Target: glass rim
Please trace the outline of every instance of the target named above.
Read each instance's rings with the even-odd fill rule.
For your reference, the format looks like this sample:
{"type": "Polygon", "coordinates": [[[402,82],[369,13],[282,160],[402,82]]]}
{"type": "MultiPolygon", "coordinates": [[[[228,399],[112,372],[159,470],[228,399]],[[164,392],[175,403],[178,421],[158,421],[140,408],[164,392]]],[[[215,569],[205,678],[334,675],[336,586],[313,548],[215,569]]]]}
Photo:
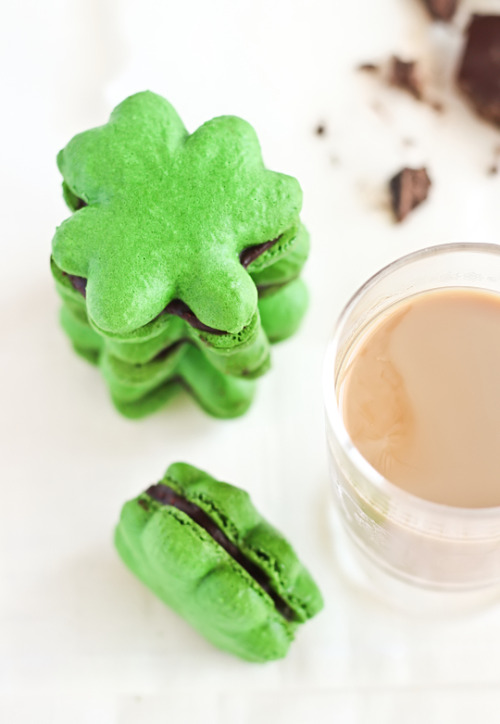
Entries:
{"type": "Polygon", "coordinates": [[[362,455],[351,440],[343,421],[337,398],[335,371],[336,359],[339,348],[339,341],[350,313],[359,300],[380,281],[403,266],[418,260],[448,253],[470,252],[500,256],[500,245],[482,242],[454,242],[427,247],[402,256],[386,265],[367,279],[352,295],[341,311],[328,341],[323,366],[323,398],[327,421],[352,466],[375,490],[395,502],[401,509],[411,511],[411,518],[417,512],[434,519],[468,523],[477,522],[489,523],[500,519],[500,506],[473,508],[458,507],[435,502],[421,498],[398,487],[375,469],[362,455]]]}

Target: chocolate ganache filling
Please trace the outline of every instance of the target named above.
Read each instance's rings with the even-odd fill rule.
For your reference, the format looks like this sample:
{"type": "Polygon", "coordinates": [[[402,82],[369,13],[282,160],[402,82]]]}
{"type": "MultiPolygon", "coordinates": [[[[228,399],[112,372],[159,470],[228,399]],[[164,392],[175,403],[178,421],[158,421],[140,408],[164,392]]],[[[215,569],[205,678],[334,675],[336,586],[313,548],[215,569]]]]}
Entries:
{"type": "Polygon", "coordinates": [[[276,244],[281,238],[281,235],[272,240],[259,244],[248,247],[240,253],[240,261],[243,267],[246,268],[266,251],[276,244]]]}
{"type": "MultiPolygon", "coordinates": [[[[268,574],[252,561],[229,540],[225,534],[210,517],[207,513],[198,506],[184,498],[167,485],[161,483],[150,486],[145,492],[148,496],[162,505],[173,507],[181,511],[191,518],[194,522],[205,530],[256,582],[271,598],[277,611],[288,621],[298,621],[296,614],[288,604],[272,587],[272,581],[268,574]]],[[[144,499],[138,503],[144,508],[144,499]]]]}
{"type": "Polygon", "coordinates": [[[76,211],[87,206],[88,204],[82,198],[75,196],[74,210],[76,211]]]}

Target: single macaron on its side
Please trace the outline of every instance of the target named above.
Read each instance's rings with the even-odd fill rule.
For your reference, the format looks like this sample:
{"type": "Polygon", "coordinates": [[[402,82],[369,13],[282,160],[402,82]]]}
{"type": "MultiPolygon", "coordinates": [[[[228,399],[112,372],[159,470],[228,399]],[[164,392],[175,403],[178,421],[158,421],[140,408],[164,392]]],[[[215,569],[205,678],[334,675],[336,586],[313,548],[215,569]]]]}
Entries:
{"type": "Polygon", "coordinates": [[[120,556],[133,573],[159,597],[216,646],[249,661],[264,662],[285,657],[298,626],[321,610],[323,602],[319,589],[287,540],[259,514],[245,491],[227,483],[219,482],[203,471],[184,463],[172,464],[161,481],[124,505],[115,534],[115,543],[120,556]]]}

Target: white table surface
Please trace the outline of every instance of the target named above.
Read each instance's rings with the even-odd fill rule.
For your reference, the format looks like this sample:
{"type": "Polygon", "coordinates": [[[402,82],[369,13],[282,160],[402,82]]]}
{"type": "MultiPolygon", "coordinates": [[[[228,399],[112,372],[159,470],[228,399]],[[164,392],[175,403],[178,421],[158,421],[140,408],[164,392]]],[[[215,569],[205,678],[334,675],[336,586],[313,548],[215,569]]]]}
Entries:
{"type": "Polygon", "coordinates": [[[453,28],[431,25],[418,0],[272,0],[235,1],[88,0],[3,3],[0,36],[2,78],[0,183],[2,187],[1,341],[0,666],[0,723],[5,724],[125,724],[202,721],[206,724],[343,723],[499,722],[500,713],[500,604],[464,614],[427,616],[405,613],[362,586],[328,520],[331,503],[326,466],[320,376],[325,345],[336,316],[349,296],[366,277],[400,255],[436,242],[500,240],[500,178],[486,175],[500,140],[500,132],[477,119],[454,90],[453,75],[463,25],[472,9],[500,10],[500,1],[464,1],[453,28]],[[261,380],[255,405],[243,419],[221,422],[205,416],[188,398],[180,398],[162,413],[140,422],[125,421],[114,412],[97,371],[73,354],[57,324],[58,302],[47,265],[54,227],[68,214],[61,198],[55,154],[77,132],[106,121],[112,107],[130,93],[148,88],[169,97],[190,130],[216,114],[239,114],[256,126],[268,167],[298,176],[304,191],[304,218],[312,237],[312,253],[304,274],[312,292],[311,308],[299,335],[274,349],[272,372],[261,380]],[[155,481],[174,460],[185,460],[248,489],[260,509],[289,536],[321,585],[327,603],[324,612],[302,629],[286,660],[262,666],[246,664],[212,648],[129,575],[112,548],[112,531],[122,503],[155,481]],[[385,59],[393,52],[420,58],[432,96],[446,105],[442,114],[354,69],[359,62],[385,59]],[[434,183],[429,201],[401,226],[393,224],[387,205],[386,180],[404,164],[427,164],[434,183]],[[327,128],[323,137],[313,132],[320,122],[327,128]]]}

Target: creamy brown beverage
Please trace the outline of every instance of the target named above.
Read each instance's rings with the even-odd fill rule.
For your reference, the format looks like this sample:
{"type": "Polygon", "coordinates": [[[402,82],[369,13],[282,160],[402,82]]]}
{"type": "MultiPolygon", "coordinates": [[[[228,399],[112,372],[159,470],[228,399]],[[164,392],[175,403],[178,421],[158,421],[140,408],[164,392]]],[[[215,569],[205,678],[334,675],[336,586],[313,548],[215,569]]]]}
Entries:
{"type": "Polygon", "coordinates": [[[366,330],[352,352],[341,374],[340,403],[345,426],[353,442],[366,460],[387,479],[401,488],[421,498],[453,506],[474,508],[500,506],[500,295],[484,291],[458,288],[425,292],[406,299],[385,312],[366,330]]]}

